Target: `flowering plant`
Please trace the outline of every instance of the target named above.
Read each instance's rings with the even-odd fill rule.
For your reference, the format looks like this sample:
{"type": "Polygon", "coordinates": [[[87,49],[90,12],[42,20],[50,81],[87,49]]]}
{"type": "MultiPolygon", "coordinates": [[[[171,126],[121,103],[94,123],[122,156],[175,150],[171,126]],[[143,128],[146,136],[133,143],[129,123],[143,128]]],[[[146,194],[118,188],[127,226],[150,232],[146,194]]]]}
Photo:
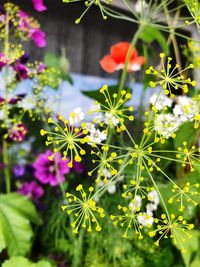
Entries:
{"type": "MultiPolygon", "coordinates": [[[[28,56],[24,51],[22,45],[24,41],[32,41],[40,48],[47,46],[45,35],[37,21],[11,3],[4,4],[0,9],[0,37],[2,41],[0,56],[0,67],[3,84],[0,96],[0,133],[2,137],[1,167],[3,192],[0,196],[0,227],[0,251],[11,257],[7,261],[3,253],[3,266],[11,266],[15,256],[24,256],[15,260],[31,265],[30,261],[24,257],[31,254],[39,267],[41,255],[47,266],[103,266],[196,266],[200,263],[198,254],[200,189],[199,185],[200,159],[199,136],[200,116],[197,68],[198,42],[182,34],[181,29],[187,30],[193,24],[198,33],[200,9],[198,1],[183,1],[174,7],[172,0],[150,1],[138,0],[136,4],[131,1],[123,0],[124,9],[117,10],[114,6],[114,1],[107,0],[103,1],[90,0],[84,2],[85,10],[74,23],[79,24],[89,10],[96,6],[96,11],[101,13],[104,20],[112,18],[128,21],[138,25],[131,42],[121,41],[111,46],[110,52],[99,59],[99,65],[105,71],[111,74],[118,71],[121,77],[115,86],[104,85],[96,91],[84,92],[94,102],[88,109],[86,115],[80,107],[74,108],[67,117],[53,109],[55,94],[52,101],[46,91],[58,88],[67,74],[65,70],[40,62],[28,63],[28,56]],[[142,78],[143,90],[139,107],[133,107],[134,92],[131,88],[131,80],[138,80],[138,72],[142,78]],[[183,51],[188,60],[184,68],[177,42],[180,37],[188,42],[183,51]],[[31,82],[31,93],[16,93],[16,86],[27,81],[31,82]],[[33,238],[40,244],[44,252],[31,251],[33,238]],[[152,93],[145,106],[144,100],[151,89],[152,93]],[[169,265],[161,259],[170,255],[169,265]],[[156,50],[150,48],[155,41],[159,44],[156,50]],[[150,64],[153,51],[157,60],[150,64]],[[189,14],[187,18],[181,16],[186,9],[189,14]],[[10,225],[11,232],[6,228],[10,225]],[[11,222],[15,215],[15,222],[11,222]]],[[[42,1],[32,1],[36,11],[45,11],[46,7],[42,1]]],[[[66,3],[77,2],[72,0],[62,0],[66,3]]],[[[66,79],[71,82],[70,76],[66,79]]]]}

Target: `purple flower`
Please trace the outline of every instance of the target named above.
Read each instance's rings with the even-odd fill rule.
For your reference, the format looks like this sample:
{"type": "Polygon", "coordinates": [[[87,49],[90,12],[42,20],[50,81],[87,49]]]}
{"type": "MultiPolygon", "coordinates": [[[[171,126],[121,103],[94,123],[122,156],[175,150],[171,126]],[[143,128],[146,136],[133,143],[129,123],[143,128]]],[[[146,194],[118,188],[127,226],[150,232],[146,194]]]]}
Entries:
{"type": "Polygon", "coordinates": [[[23,64],[19,63],[15,63],[17,64],[13,66],[14,71],[15,69],[16,75],[16,79],[20,81],[20,80],[24,80],[27,79],[28,75],[28,71],[27,67],[23,64]]]}
{"type": "Polygon", "coordinates": [[[33,40],[38,47],[45,47],[46,45],[45,33],[41,31],[36,23],[24,12],[20,10],[19,13],[20,20],[19,23],[19,27],[22,32],[26,35],[33,40]]]}
{"type": "Polygon", "coordinates": [[[46,37],[45,33],[38,28],[34,28],[36,29],[33,29],[29,32],[31,32],[31,38],[35,43],[38,47],[45,47],[46,45],[46,41],[45,37],[46,37]]]}
{"type": "Polygon", "coordinates": [[[22,141],[25,139],[25,135],[27,134],[28,130],[24,124],[23,123],[19,123],[14,125],[8,130],[8,140],[11,141],[21,142],[22,141]]]}
{"type": "Polygon", "coordinates": [[[23,176],[25,173],[25,166],[16,164],[13,166],[13,170],[14,176],[18,178],[19,177],[23,176]]]}
{"type": "Polygon", "coordinates": [[[29,55],[26,51],[21,57],[19,60],[20,63],[25,64],[28,62],[29,58],[29,55]]]}
{"type": "Polygon", "coordinates": [[[32,0],[33,5],[35,10],[39,12],[43,12],[43,11],[47,10],[47,7],[44,5],[43,0],[32,0]]]}
{"type": "Polygon", "coordinates": [[[16,96],[9,99],[8,102],[9,104],[14,105],[21,101],[26,95],[27,94],[18,94],[20,95],[16,95],[16,96]]]}
{"type": "Polygon", "coordinates": [[[60,183],[64,182],[65,179],[64,174],[66,174],[70,172],[70,168],[66,165],[69,161],[68,159],[64,160],[62,159],[61,154],[62,153],[57,153],[54,158],[54,159],[50,161],[49,158],[53,153],[52,151],[48,150],[44,153],[41,153],[33,164],[33,166],[35,169],[35,176],[41,183],[46,184],[50,184],[51,186],[55,186],[59,184],[60,183]]]}
{"type": "Polygon", "coordinates": [[[18,191],[21,195],[25,195],[29,197],[29,198],[33,200],[37,200],[43,196],[44,192],[43,188],[34,181],[30,182],[24,182],[21,186],[18,191]]]}

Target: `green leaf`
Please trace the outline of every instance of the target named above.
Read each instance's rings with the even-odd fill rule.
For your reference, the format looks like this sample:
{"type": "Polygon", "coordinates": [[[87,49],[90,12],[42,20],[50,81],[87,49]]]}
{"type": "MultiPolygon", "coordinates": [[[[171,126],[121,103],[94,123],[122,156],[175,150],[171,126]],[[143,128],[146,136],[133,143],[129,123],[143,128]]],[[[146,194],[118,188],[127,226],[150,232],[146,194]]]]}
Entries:
{"type": "Polygon", "coordinates": [[[199,267],[200,265],[200,255],[198,258],[197,256],[194,260],[193,262],[192,260],[192,264],[191,262],[190,267],[199,267]]]}
{"type": "Polygon", "coordinates": [[[32,202],[27,198],[16,193],[11,193],[4,195],[0,195],[0,239],[2,244],[2,248],[7,248],[9,256],[21,255],[25,255],[30,251],[31,245],[31,241],[33,237],[33,233],[31,223],[32,222],[40,225],[41,221],[32,202]]]}
{"type": "Polygon", "coordinates": [[[46,66],[51,67],[59,68],[60,67],[60,63],[59,59],[55,54],[51,53],[47,53],[44,58],[44,62],[46,66]]]}
{"type": "MultiPolygon", "coordinates": [[[[103,94],[101,92],[100,94],[99,88],[98,90],[82,91],[82,93],[90,98],[95,100],[99,102],[101,104],[105,104],[105,98],[103,94]]],[[[112,96],[114,93],[118,93],[119,86],[117,85],[112,85],[114,86],[109,86],[108,89],[109,93],[111,97],[111,99],[113,99],[112,96]]],[[[126,90],[128,93],[132,91],[131,88],[126,88],[126,90]]]]}
{"type": "Polygon", "coordinates": [[[7,260],[3,263],[2,267],[50,267],[54,266],[49,262],[44,260],[42,260],[36,263],[33,263],[26,258],[19,256],[17,257],[12,257],[8,260],[7,260]]]}
{"type": "Polygon", "coordinates": [[[174,138],[174,146],[176,150],[178,146],[183,146],[183,142],[187,140],[187,146],[190,146],[196,142],[197,138],[197,130],[195,129],[194,128],[192,123],[191,122],[187,122],[182,125],[176,133],[176,138],[174,138]]]}
{"type": "Polygon", "coordinates": [[[6,244],[2,229],[1,227],[0,230],[0,252],[4,249],[6,248],[6,244]]]}
{"type": "Polygon", "coordinates": [[[163,52],[167,54],[169,54],[169,46],[168,46],[166,38],[163,35],[158,29],[148,26],[146,26],[142,32],[140,36],[141,39],[145,42],[149,44],[153,42],[153,41],[157,41],[161,47],[163,52]]]}

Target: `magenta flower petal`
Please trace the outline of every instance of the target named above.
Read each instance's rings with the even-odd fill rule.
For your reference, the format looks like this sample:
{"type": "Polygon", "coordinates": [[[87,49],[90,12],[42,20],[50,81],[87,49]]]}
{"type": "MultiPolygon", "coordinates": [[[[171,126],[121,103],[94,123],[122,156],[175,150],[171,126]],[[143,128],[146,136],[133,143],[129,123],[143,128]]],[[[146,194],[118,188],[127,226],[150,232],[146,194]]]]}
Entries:
{"type": "Polygon", "coordinates": [[[35,10],[39,12],[43,12],[43,11],[47,10],[47,7],[44,5],[43,0],[32,0],[33,5],[35,10]]]}
{"type": "Polygon", "coordinates": [[[14,71],[15,69],[16,75],[17,80],[23,80],[27,79],[28,75],[28,70],[27,68],[24,64],[18,63],[17,64],[13,66],[14,71]]]}
{"type": "Polygon", "coordinates": [[[43,196],[44,192],[43,188],[34,181],[30,182],[24,182],[21,186],[18,191],[21,195],[25,195],[29,197],[30,199],[37,200],[43,196]]]}
{"type": "Polygon", "coordinates": [[[44,32],[37,28],[33,29],[31,31],[31,38],[35,43],[38,47],[45,47],[46,45],[46,38],[45,40],[46,34],[44,32]]]}
{"type": "Polygon", "coordinates": [[[65,179],[64,174],[66,174],[70,172],[70,170],[67,164],[69,161],[69,159],[65,160],[63,160],[60,153],[57,153],[52,162],[47,158],[53,154],[53,152],[49,150],[48,149],[45,153],[41,153],[33,164],[33,166],[35,170],[35,176],[41,183],[46,184],[50,184],[51,186],[55,186],[59,184],[60,183],[64,182],[65,179]]]}

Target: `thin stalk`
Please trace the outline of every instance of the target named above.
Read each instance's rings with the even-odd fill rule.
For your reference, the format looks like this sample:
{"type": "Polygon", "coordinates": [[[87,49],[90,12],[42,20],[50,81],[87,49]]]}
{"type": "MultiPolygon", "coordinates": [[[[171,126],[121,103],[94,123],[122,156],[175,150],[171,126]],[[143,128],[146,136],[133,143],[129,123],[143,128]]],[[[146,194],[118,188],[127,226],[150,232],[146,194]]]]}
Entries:
{"type": "Polygon", "coordinates": [[[11,189],[11,182],[9,169],[9,165],[8,150],[8,146],[6,140],[3,140],[3,161],[5,165],[4,172],[6,187],[6,193],[10,193],[11,189]]]}
{"type": "MultiPolygon", "coordinates": [[[[131,55],[134,49],[139,38],[141,32],[144,26],[140,25],[137,30],[132,39],[129,50],[128,51],[126,58],[124,69],[123,69],[120,81],[118,92],[118,98],[126,83],[127,74],[129,61],[130,61],[131,55]]],[[[109,144],[112,139],[113,135],[113,133],[114,132],[110,131],[107,139],[106,144],[109,144]]],[[[97,179],[101,176],[102,166],[101,166],[98,173],[97,179]]],[[[108,152],[106,151],[104,151],[102,155],[106,157],[108,152]]],[[[96,192],[96,193],[99,191],[96,191],[97,189],[97,185],[95,189],[96,192]]]]}
{"type": "Polygon", "coordinates": [[[119,86],[118,95],[118,97],[120,93],[123,89],[125,85],[127,77],[128,71],[128,66],[131,56],[132,53],[134,49],[139,38],[140,34],[141,33],[143,29],[143,25],[139,25],[139,26],[131,42],[130,47],[127,54],[124,68],[123,69],[120,82],[119,86]]]}
{"type": "MultiPolygon", "coordinates": [[[[6,193],[10,193],[11,189],[11,179],[9,169],[9,163],[8,148],[7,141],[5,140],[3,140],[3,162],[5,165],[4,172],[6,188],[6,193]]],[[[8,58],[9,52],[9,14],[10,13],[6,12],[6,16],[5,31],[4,49],[4,53],[6,57],[7,58],[8,58]]],[[[7,104],[8,93],[8,90],[6,86],[5,99],[7,104]]],[[[7,114],[8,114],[7,110],[7,106],[5,106],[6,110],[5,115],[6,113],[6,117],[5,120],[7,120],[7,114]]],[[[7,78],[7,75],[6,76],[7,78]]]]}

